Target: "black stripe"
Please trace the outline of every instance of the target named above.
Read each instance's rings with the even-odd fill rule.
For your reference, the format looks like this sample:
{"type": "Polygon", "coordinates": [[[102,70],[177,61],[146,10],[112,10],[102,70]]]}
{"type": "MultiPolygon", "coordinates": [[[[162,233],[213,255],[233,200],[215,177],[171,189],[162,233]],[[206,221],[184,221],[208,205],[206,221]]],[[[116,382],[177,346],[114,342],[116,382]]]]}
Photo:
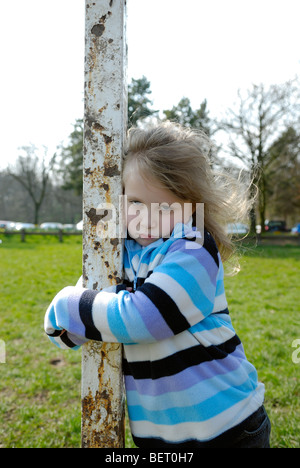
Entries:
{"type": "Polygon", "coordinates": [[[174,375],[190,367],[202,364],[202,363],[217,360],[223,359],[233,352],[241,342],[237,335],[236,335],[229,340],[217,346],[213,345],[206,347],[199,345],[183,350],[177,352],[170,356],[154,361],[124,362],[123,369],[125,375],[131,375],[136,379],[157,379],[162,377],[174,375]]]}
{"type": "Polygon", "coordinates": [[[142,292],[149,298],[159,311],[169,327],[175,335],[187,329],[191,326],[187,320],[184,316],[180,311],[175,303],[167,293],[157,286],[149,282],[147,282],[138,290],[142,292]]]}
{"type": "MultiPolygon", "coordinates": [[[[219,267],[218,249],[215,241],[211,234],[205,229],[204,232],[204,242],[202,246],[204,247],[213,258],[217,266],[219,267]]],[[[189,237],[184,237],[183,239],[187,241],[194,242],[198,241],[196,237],[191,238],[189,237]]]]}
{"type": "Polygon", "coordinates": [[[93,302],[98,292],[94,290],[85,290],[81,296],[79,304],[79,311],[80,317],[86,329],[85,333],[85,337],[93,340],[102,341],[101,333],[99,331],[95,326],[92,315],[92,310],[93,302]]]}
{"type": "Polygon", "coordinates": [[[213,258],[218,267],[219,267],[218,249],[214,239],[213,238],[209,232],[205,230],[204,235],[204,242],[203,246],[210,254],[213,258]]]}
{"type": "MultiPolygon", "coordinates": [[[[132,436],[134,443],[138,448],[145,449],[165,448],[169,448],[170,451],[174,452],[181,448],[189,449],[192,451],[193,449],[210,447],[214,448],[213,441],[216,439],[212,439],[212,444],[207,443],[199,441],[196,439],[192,439],[184,440],[181,442],[173,442],[166,441],[162,438],[156,438],[152,437],[146,438],[138,437],[132,434],[132,436]]],[[[180,454],[181,458],[180,461],[185,460],[183,461],[189,460],[189,455],[186,454],[186,458],[184,454],[180,454]]],[[[229,447],[225,443],[224,448],[229,447]]]]}
{"type": "Polygon", "coordinates": [[[73,343],[70,339],[67,334],[67,332],[66,332],[61,335],[61,340],[64,344],[70,348],[73,348],[77,346],[77,345],[73,343]]]}
{"type": "Polygon", "coordinates": [[[224,309],[220,311],[218,311],[211,313],[214,315],[220,314],[224,314],[229,315],[229,309],[227,308],[224,309]]]}
{"type": "Polygon", "coordinates": [[[116,285],[116,293],[117,293],[123,290],[126,290],[127,287],[131,286],[131,283],[130,285],[128,280],[125,284],[125,280],[124,283],[116,285]]]}
{"type": "Polygon", "coordinates": [[[47,333],[47,335],[51,337],[55,337],[60,336],[60,335],[62,332],[61,328],[60,330],[56,330],[52,333],[51,334],[47,333]]]}
{"type": "Polygon", "coordinates": [[[136,283],[136,287],[139,288],[144,284],[145,280],[145,278],[139,277],[138,276],[136,283]]]}

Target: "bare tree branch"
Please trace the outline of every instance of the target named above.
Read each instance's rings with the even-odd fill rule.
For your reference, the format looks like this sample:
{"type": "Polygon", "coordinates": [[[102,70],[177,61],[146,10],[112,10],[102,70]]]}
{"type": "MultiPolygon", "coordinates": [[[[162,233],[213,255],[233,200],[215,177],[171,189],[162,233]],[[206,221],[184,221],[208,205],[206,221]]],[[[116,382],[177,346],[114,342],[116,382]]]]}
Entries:
{"type": "Polygon", "coordinates": [[[53,169],[56,157],[55,153],[47,164],[45,155],[48,149],[44,148],[45,153],[41,159],[37,153],[37,149],[34,145],[21,147],[21,149],[25,154],[19,156],[14,167],[8,166],[7,173],[21,184],[28,193],[34,205],[34,223],[38,225],[39,211],[45,197],[46,192],[50,175],[53,169]]]}

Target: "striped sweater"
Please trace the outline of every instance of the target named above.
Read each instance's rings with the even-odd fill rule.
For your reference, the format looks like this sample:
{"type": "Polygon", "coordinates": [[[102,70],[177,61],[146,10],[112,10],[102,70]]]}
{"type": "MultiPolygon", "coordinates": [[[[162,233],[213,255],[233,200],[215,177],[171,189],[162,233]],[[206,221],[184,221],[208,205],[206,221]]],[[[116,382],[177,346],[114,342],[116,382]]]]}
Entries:
{"type": "Polygon", "coordinates": [[[86,289],[79,286],[65,288],[57,294],[47,310],[45,318],[45,330],[51,340],[59,347],[76,349],[87,340],[124,343],[124,361],[123,365],[129,418],[133,439],[138,447],[157,447],[170,444],[195,447],[218,436],[243,421],[262,405],[264,397],[264,385],[258,382],[256,369],[246,359],[242,345],[232,326],[224,290],[224,272],[219,252],[211,235],[205,231],[203,247],[199,245],[183,225],[176,225],[170,239],[160,239],[143,248],[133,240],[126,240],[124,256],[125,279],[124,284],[97,291],[86,289]],[[133,286],[133,292],[126,291],[126,286],[133,286]],[[62,329],[68,330],[60,336],[62,329]]]}

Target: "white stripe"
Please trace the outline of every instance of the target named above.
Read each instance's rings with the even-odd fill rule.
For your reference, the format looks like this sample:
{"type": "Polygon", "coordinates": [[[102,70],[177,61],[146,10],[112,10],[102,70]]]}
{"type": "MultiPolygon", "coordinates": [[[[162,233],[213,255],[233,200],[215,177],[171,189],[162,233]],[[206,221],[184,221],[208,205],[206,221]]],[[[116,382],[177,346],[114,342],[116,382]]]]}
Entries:
{"type": "Polygon", "coordinates": [[[224,293],[219,296],[216,296],[215,299],[214,304],[213,313],[221,311],[227,308],[228,306],[225,293],[224,293]]]}
{"type": "Polygon", "coordinates": [[[135,265],[135,268],[138,268],[138,271],[136,272],[139,278],[146,278],[148,274],[149,271],[152,271],[161,263],[165,256],[164,254],[157,254],[150,264],[147,263],[142,261],[139,267],[137,266],[139,265],[135,265]]]}
{"type": "Polygon", "coordinates": [[[131,430],[136,437],[146,438],[149,437],[161,438],[167,441],[177,443],[190,439],[194,439],[204,441],[209,440],[218,436],[232,427],[242,422],[262,405],[264,396],[264,388],[261,383],[256,392],[220,414],[208,420],[200,422],[190,422],[173,425],[158,425],[154,423],[146,421],[130,421],[131,430]]]}
{"type": "Polygon", "coordinates": [[[198,343],[191,333],[185,331],[171,338],[166,340],[162,340],[156,343],[138,344],[134,346],[124,346],[124,351],[127,361],[130,362],[146,361],[148,360],[153,361],[161,359],[165,357],[173,354],[181,350],[189,348],[198,345],[198,343]]]}
{"type": "Polygon", "coordinates": [[[93,304],[92,313],[92,317],[96,328],[100,331],[103,341],[108,342],[117,342],[116,337],[111,333],[107,319],[107,304],[112,298],[116,294],[108,292],[102,291],[95,297],[93,304]]]}
{"type": "Polygon", "coordinates": [[[131,261],[132,266],[135,271],[137,270],[140,260],[140,258],[138,254],[135,254],[131,261]]]}
{"type": "Polygon", "coordinates": [[[148,267],[148,271],[153,271],[155,267],[156,267],[162,262],[165,257],[165,254],[162,254],[158,253],[150,263],[148,267]]]}
{"type": "Polygon", "coordinates": [[[137,272],[138,278],[146,278],[149,270],[149,267],[147,263],[141,263],[141,264],[137,272]]]}
{"type": "Polygon", "coordinates": [[[127,280],[132,281],[134,280],[134,274],[131,268],[125,268],[125,279],[129,279],[127,280]]]}
{"type": "Polygon", "coordinates": [[[134,346],[124,346],[124,352],[128,362],[155,361],[172,355],[181,350],[184,350],[196,346],[200,344],[206,347],[213,345],[218,345],[231,338],[235,335],[235,332],[225,326],[221,326],[213,329],[193,333],[187,330],[166,340],[163,340],[158,343],[138,344],[134,346]]]}
{"type": "Polygon", "coordinates": [[[209,347],[210,345],[214,345],[216,346],[220,344],[225,342],[234,336],[235,336],[235,332],[227,327],[226,326],[222,326],[212,329],[208,330],[204,330],[200,332],[194,332],[195,339],[196,338],[199,342],[199,343],[205,347],[209,347]]]}

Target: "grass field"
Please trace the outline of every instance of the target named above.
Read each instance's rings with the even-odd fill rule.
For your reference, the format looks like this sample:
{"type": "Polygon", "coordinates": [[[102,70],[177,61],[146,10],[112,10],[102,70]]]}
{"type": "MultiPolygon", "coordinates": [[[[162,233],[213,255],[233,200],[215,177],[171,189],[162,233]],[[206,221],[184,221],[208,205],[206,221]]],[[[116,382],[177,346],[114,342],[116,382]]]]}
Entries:
{"type": "MultiPolygon", "coordinates": [[[[62,245],[54,238],[27,237],[26,243],[0,235],[0,282],[1,286],[0,313],[0,340],[5,343],[6,363],[0,363],[0,448],[80,447],[80,404],[81,352],[61,351],[49,342],[43,331],[43,319],[46,308],[53,297],[62,287],[76,282],[81,273],[81,237],[66,239],[62,245]]],[[[300,448],[300,365],[292,361],[293,351],[292,342],[300,337],[299,294],[300,247],[272,247],[259,247],[246,251],[241,259],[241,271],[237,276],[226,279],[227,297],[233,322],[245,348],[248,359],[255,364],[260,378],[266,385],[266,405],[272,424],[271,447],[300,448]]],[[[126,447],[134,447],[129,431],[127,431],[126,447]]]]}

